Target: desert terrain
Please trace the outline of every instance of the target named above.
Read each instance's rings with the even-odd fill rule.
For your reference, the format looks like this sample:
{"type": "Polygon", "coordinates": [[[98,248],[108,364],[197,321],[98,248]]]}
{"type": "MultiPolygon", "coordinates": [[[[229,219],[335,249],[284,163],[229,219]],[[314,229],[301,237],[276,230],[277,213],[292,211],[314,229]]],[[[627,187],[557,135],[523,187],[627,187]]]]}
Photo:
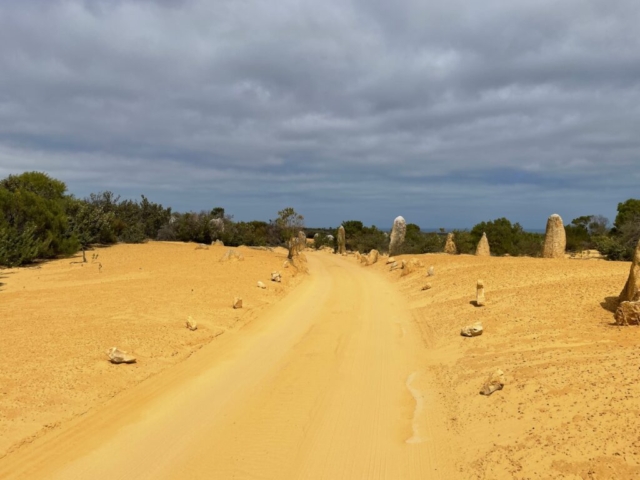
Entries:
{"type": "Polygon", "coordinates": [[[408,275],[389,269],[384,256],[375,265],[364,267],[354,257],[307,251],[309,275],[281,268],[287,252],[239,248],[245,261],[219,262],[225,247],[196,250],[193,244],[152,243],[144,245],[121,245],[88,253],[88,264],[58,259],[35,268],[0,271],[0,306],[2,366],[0,373],[0,478],[85,478],[444,479],[640,479],[640,442],[637,328],[613,325],[614,302],[626,280],[630,263],[575,259],[504,258],[438,254],[414,256],[423,265],[408,275]],[[486,397],[478,393],[484,381],[497,367],[505,372],[505,388],[486,397]],[[110,365],[104,352],[113,345],[134,354],[139,362],[131,365],[110,365]],[[460,328],[481,320],[485,333],[475,338],[460,337],[460,328]],[[474,304],[477,279],[484,279],[487,304],[480,308],[474,304]],[[282,284],[269,282],[271,270],[282,271],[282,284]],[[194,332],[183,326],[188,315],[199,322],[194,332]],[[243,296],[244,309],[230,308],[235,295],[243,296]],[[259,279],[267,284],[265,291],[255,286],[259,279]],[[432,264],[436,275],[425,276],[432,264]]]}

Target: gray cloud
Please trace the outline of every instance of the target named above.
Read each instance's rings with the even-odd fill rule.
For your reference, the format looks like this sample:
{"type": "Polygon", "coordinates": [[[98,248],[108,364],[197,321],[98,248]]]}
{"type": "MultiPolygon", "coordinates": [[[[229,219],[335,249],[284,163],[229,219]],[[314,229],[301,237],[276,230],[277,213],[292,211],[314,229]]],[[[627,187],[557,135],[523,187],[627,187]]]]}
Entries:
{"type": "Polygon", "coordinates": [[[425,227],[463,226],[504,215],[529,227],[543,227],[547,216],[557,210],[567,221],[577,215],[593,213],[614,216],[616,203],[637,195],[640,132],[640,6],[632,0],[600,1],[437,1],[266,2],[256,1],[103,1],[0,2],[0,176],[36,168],[64,180],[77,195],[107,189],[135,197],[140,193],[181,210],[223,205],[239,219],[270,218],[283,206],[293,205],[314,225],[335,225],[349,217],[384,226],[399,214],[425,227]]]}

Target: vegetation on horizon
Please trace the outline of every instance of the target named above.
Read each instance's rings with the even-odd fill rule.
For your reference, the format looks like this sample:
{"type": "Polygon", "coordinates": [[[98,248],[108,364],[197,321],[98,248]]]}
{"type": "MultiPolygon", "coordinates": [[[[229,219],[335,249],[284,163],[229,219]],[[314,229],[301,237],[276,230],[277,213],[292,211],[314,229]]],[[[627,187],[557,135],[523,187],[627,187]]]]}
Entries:
{"type": "MultiPolygon", "coordinates": [[[[265,221],[236,222],[219,206],[208,211],[179,213],[150,201],[142,194],[140,201],[122,200],[112,192],[99,192],[81,200],[68,193],[64,183],[40,172],[26,172],[0,180],[0,266],[16,266],[30,263],[37,259],[45,259],[71,255],[94,245],[107,245],[119,242],[140,243],[149,240],[194,242],[207,244],[220,239],[225,245],[272,246],[283,245],[304,228],[304,217],[290,207],[282,209],[275,220],[265,221]]],[[[612,260],[629,260],[640,237],[640,199],[630,199],[618,204],[618,213],[611,229],[607,218],[593,215],[578,217],[565,226],[568,252],[595,248],[612,260]]],[[[512,224],[506,217],[480,222],[469,230],[453,230],[458,253],[473,254],[482,235],[486,231],[493,255],[519,255],[540,256],[545,235],[525,231],[518,223],[512,224]]],[[[345,229],[347,249],[368,253],[373,249],[383,252],[388,251],[389,235],[374,225],[368,227],[358,220],[347,220],[342,223],[345,229]]],[[[418,225],[409,223],[401,253],[412,254],[443,252],[445,230],[435,233],[423,233],[418,225]]],[[[335,229],[306,229],[307,236],[314,236],[316,249],[327,245],[335,248],[335,229]]]]}

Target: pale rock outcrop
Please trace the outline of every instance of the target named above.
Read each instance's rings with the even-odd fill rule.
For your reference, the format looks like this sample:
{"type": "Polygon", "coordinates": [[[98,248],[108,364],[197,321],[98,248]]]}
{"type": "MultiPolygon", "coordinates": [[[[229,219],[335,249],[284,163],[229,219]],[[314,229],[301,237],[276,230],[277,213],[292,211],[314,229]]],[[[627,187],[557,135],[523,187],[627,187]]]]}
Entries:
{"type": "Polygon", "coordinates": [[[337,235],[337,243],[338,247],[337,250],[337,254],[340,255],[346,254],[346,245],[345,230],[343,226],[342,225],[338,228],[337,235]]]}
{"type": "Polygon", "coordinates": [[[481,391],[480,389],[480,394],[488,396],[495,392],[495,391],[502,390],[506,382],[503,370],[497,369],[490,375],[483,385],[481,391]]]}
{"type": "Polygon", "coordinates": [[[402,269],[401,276],[405,276],[412,273],[416,271],[420,268],[424,266],[417,258],[412,258],[408,261],[402,261],[402,269]]]}
{"type": "Polygon", "coordinates": [[[483,233],[482,237],[478,243],[477,246],[475,255],[478,256],[490,256],[490,248],[486,233],[483,233]]]}
{"type": "Polygon", "coordinates": [[[280,283],[282,281],[282,277],[280,272],[276,271],[273,271],[271,274],[271,281],[274,282],[280,283]]]}
{"type": "Polygon", "coordinates": [[[241,297],[234,297],[233,304],[233,308],[236,309],[241,309],[243,306],[243,302],[241,297]]]}
{"type": "Polygon", "coordinates": [[[404,242],[406,233],[406,221],[402,216],[398,216],[394,221],[390,237],[389,254],[392,255],[399,253],[401,247],[404,242]]]}
{"type": "Polygon", "coordinates": [[[257,283],[257,287],[261,289],[266,289],[266,286],[262,281],[258,281],[257,283]]]}
{"type": "Polygon", "coordinates": [[[233,249],[228,249],[225,253],[220,259],[219,261],[221,262],[232,261],[242,261],[244,260],[244,256],[235,250],[233,249]]]}
{"type": "Polygon", "coordinates": [[[454,234],[452,233],[448,233],[445,245],[444,250],[445,253],[454,255],[457,254],[457,248],[454,241],[454,234]]]}
{"type": "Polygon", "coordinates": [[[622,301],[618,307],[615,313],[615,320],[616,324],[621,326],[623,325],[627,326],[633,324],[640,325],[640,301],[622,301]]]}
{"type": "Polygon", "coordinates": [[[427,276],[433,276],[435,275],[434,266],[430,266],[427,272],[427,276]]]}
{"type": "Polygon", "coordinates": [[[386,264],[392,264],[396,262],[396,259],[393,257],[388,257],[387,262],[386,260],[386,264]]]}
{"type": "Polygon", "coordinates": [[[480,324],[479,322],[472,325],[465,326],[465,327],[461,329],[461,335],[467,337],[473,337],[482,335],[483,331],[483,327],[481,323],[480,324]]]}
{"type": "Polygon", "coordinates": [[[397,261],[395,261],[389,265],[390,267],[390,271],[397,270],[395,269],[401,268],[397,261]]]}
{"type": "Polygon", "coordinates": [[[476,306],[484,306],[486,302],[485,297],[484,287],[484,283],[483,280],[478,280],[477,283],[476,302],[476,306]]]}
{"type": "Polygon", "coordinates": [[[371,250],[367,257],[368,263],[368,265],[371,265],[376,264],[379,258],[379,253],[376,249],[372,249],[374,250],[371,250]]]}
{"type": "Polygon", "coordinates": [[[292,259],[291,260],[291,265],[296,269],[297,273],[308,273],[308,268],[307,259],[303,252],[299,254],[292,259]]]}
{"type": "Polygon", "coordinates": [[[298,253],[299,253],[303,252],[306,248],[306,234],[302,231],[301,230],[298,234],[297,242],[298,246],[298,253]]]}
{"type": "Polygon", "coordinates": [[[197,322],[190,316],[189,316],[186,322],[186,328],[187,328],[192,331],[198,330],[197,329],[197,322]]]}
{"type": "Polygon", "coordinates": [[[116,347],[111,347],[106,353],[111,363],[118,364],[126,363],[128,364],[137,362],[135,356],[130,355],[125,352],[120,350],[116,347]]]}
{"type": "Polygon", "coordinates": [[[288,250],[288,260],[291,262],[294,257],[298,254],[298,246],[297,237],[294,237],[290,238],[287,244],[288,250]]]}
{"type": "Polygon", "coordinates": [[[626,301],[636,301],[640,300],[640,240],[636,246],[627,281],[619,296],[619,300],[623,302],[626,301]]]}
{"type": "Polygon", "coordinates": [[[566,247],[566,234],[562,219],[558,214],[552,214],[548,219],[546,227],[545,239],[542,254],[543,258],[564,258],[566,247]]]}
{"type": "Polygon", "coordinates": [[[212,242],[212,246],[224,246],[224,243],[220,240],[214,240],[216,241],[212,242]]]}

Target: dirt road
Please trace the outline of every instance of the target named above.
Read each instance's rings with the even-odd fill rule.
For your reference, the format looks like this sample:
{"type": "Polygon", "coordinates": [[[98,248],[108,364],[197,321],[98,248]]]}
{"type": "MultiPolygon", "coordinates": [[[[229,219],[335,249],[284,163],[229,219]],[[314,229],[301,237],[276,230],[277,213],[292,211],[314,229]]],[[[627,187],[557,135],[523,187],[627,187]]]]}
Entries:
{"type": "Polygon", "coordinates": [[[187,360],[125,392],[104,407],[95,410],[10,455],[0,461],[0,478],[95,479],[343,479],[374,479],[453,478],[454,453],[447,448],[446,433],[424,369],[426,352],[401,296],[385,278],[347,259],[327,254],[309,254],[310,277],[290,295],[267,310],[238,334],[227,335],[201,349],[187,360]]]}

